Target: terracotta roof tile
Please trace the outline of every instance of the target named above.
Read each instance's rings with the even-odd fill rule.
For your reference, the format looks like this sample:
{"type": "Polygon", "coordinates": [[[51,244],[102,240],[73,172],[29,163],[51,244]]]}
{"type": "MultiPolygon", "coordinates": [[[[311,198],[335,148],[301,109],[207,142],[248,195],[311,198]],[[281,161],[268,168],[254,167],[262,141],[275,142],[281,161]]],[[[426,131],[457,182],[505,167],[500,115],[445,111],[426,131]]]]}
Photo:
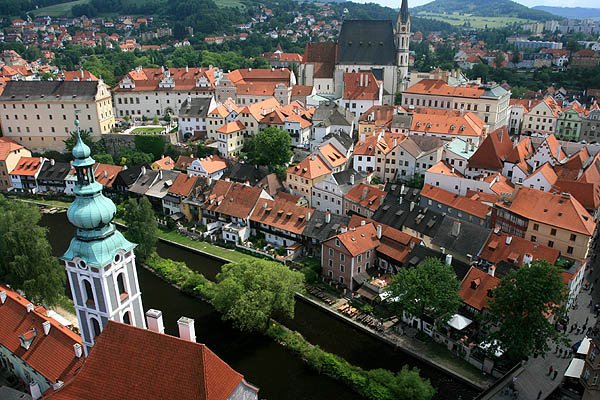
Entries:
{"type": "Polygon", "coordinates": [[[453,208],[478,217],[485,220],[491,213],[491,206],[484,204],[481,202],[468,197],[458,195],[448,191],[427,184],[426,183],[420,193],[420,195],[424,197],[453,208]]]}
{"type": "Polygon", "coordinates": [[[344,88],[343,98],[350,100],[377,100],[379,97],[379,87],[380,85],[372,72],[345,72],[343,76],[344,88]]]}
{"type": "Polygon", "coordinates": [[[171,157],[169,156],[165,156],[167,157],[162,157],[161,159],[157,160],[152,163],[152,169],[154,169],[173,170],[175,165],[175,163],[171,157]]]}
{"type": "Polygon", "coordinates": [[[366,208],[372,211],[376,211],[382,204],[386,196],[386,192],[374,186],[363,183],[360,183],[353,187],[349,192],[344,195],[344,200],[347,200],[366,208]]]}
{"type": "Polygon", "coordinates": [[[302,234],[310,218],[314,212],[314,209],[299,206],[294,203],[278,195],[275,200],[264,199],[259,201],[250,218],[254,222],[262,224],[299,235],[302,234]]]}
{"type": "Polygon", "coordinates": [[[15,167],[10,173],[12,175],[29,176],[33,176],[39,171],[42,166],[43,162],[43,157],[21,157],[19,161],[15,167]]]}
{"type": "Polygon", "coordinates": [[[54,400],[73,400],[77,399],[96,400],[140,400],[151,399],[214,400],[226,400],[243,380],[243,376],[235,371],[203,344],[195,343],[171,336],[115,322],[110,320],[99,337],[79,373],[69,382],[47,398],[54,400]],[[172,374],[176,372],[178,377],[175,385],[172,374]]]}
{"type": "Polygon", "coordinates": [[[4,161],[9,155],[9,154],[13,152],[21,149],[24,148],[24,147],[16,142],[9,138],[4,137],[0,137],[0,160],[4,161]]]}
{"type": "Polygon", "coordinates": [[[416,132],[422,132],[446,135],[481,137],[484,132],[484,122],[474,113],[468,112],[463,114],[459,111],[430,109],[421,108],[412,114],[411,131],[416,132]]]}
{"type": "Polygon", "coordinates": [[[96,163],[95,167],[94,174],[96,181],[103,185],[103,186],[107,188],[111,188],[115,180],[119,173],[123,170],[122,166],[96,163]]]}
{"type": "Polygon", "coordinates": [[[477,268],[472,266],[467,273],[460,285],[459,294],[465,303],[477,310],[481,311],[488,306],[488,302],[490,298],[489,291],[499,286],[500,280],[477,268]]]}
{"type": "Polygon", "coordinates": [[[477,168],[482,168],[492,170],[502,170],[505,161],[512,152],[513,148],[513,144],[505,126],[493,132],[482,142],[480,146],[469,160],[468,167],[477,168]]]}
{"type": "Polygon", "coordinates": [[[424,94],[442,96],[462,97],[473,98],[479,98],[484,94],[484,90],[476,86],[450,86],[444,80],[424,79],[407,88],[405,92],[412,94],[424,94]]]}
{"type": "Polygon", "coordinates": [[[197,182],[199,178],[196,176],[190,176],[186,174],[182,173],[183,174],[179,174],[168,191],[169,194],[178,196],[182,197],[186,197],[190,195],[197,182]]]}
{"type": "Polygon", "coordinates": [[[340,233],[330,240],[338,239],[343,246],[348,250],[353,257],[376,248],[380,245],[380,241],[377,238],[376,228],[371,224],[364,224],[366,225],[350,228],[346,233],[340,233]]]}
{"type": "Polygon", "coordinates": [[[309,155],[295,166],[289,167],[286,173],[296,175],[303,178],[310,179],[314,179],[321,176],[326,175],[331,173],[332,171],[319,156],[313,155],[309,155]]]}
{"type": "Polygon", "coordinates": [[[479,255],[479,257],[493,264],[497,264],[503,261],[509,262],[519,266],[523,265],[523,259],[526,254],[532,256],[532,260],[544,260],[554,264],[561,253],[556,249],[532,242],[526,239],[500,232],[491,234],[479,255]]]}

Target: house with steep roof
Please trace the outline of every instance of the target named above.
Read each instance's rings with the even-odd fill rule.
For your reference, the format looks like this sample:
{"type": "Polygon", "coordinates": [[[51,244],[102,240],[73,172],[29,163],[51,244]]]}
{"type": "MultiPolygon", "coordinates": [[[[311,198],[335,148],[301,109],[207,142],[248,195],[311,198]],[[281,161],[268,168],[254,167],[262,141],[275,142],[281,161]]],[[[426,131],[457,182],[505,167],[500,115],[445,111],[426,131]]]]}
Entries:
{"type": "Polygon", "coordinates": [[[192,194],[196,188],[197,185],[201,184],[205,180],[202,177],[180,173],[175,179],[172,185],[168,188],[167,195],[162,200],[162,205],[163,213],[167,216],[172,216],[172,218],[177,219],[183,216],[182,211],[182,202],[192,194]]]}
{"type": "Polygon", "coordinates": [[[315,209],[331,213],[335,215],[343,215],[343,207],[344,195],[348,193],[355,185],[367,181],[369,177],[364,173],[360,173],[351,168],[346,170],[328,175],[324,180],[313,185],[312,192],[312,205],[315,209]]]}
{"type": "Polygon", "coordinates": [[[343,197],[343,214],[350,215],[357,214],[370,219],[384,201],[387,193],[376,186],[363,183],[358,183],[347,192],[343,197]]]}
{"type": "Polygon", "coordinates": [[[504,165],[502,171],[502,175],[508,178],[513,183],[522,183],[525,178],[532,172],[532,168],[526,161],[533,153],[534,149],[532,144],[530,138],[525,137],[517,143],[515,143],[512,150],[508,154],[504,160],[504,165]]]}
{"type": "Polygon", "coordinates": [[[429,136],[434,136],[444,140],[451,140],[454,138],[460,138],[468,142],[479,146],[484,137],[486,131],[483,120],[475,113],[471,112],[463,113],[459,111],[447,110],[441,110],[433,108],[419,108],[417,111],[412,113],[411,126],[409,131],[409,135],[429,136]]]}
{"type": "Polygon", "coordinates": [[[38,192],[45,192],[64,193],[66,189],[66,179],[70,172],[72,166],[67,162],[56,162],[53,158],[45,162],[41,169],[37,179],[38,187],[38,192]]]}
{"type": "Polygon", "coordinates": [[[289,133],[292,140],[292,146],[297,147],[307,147],[310,139],[312,124],[309,115],[306,115],[308,111],[304,106],[296,102],[287,106],[278,108],[263,116],[259,123],[260,130],[269,127],[276,127],[289,133]],[[303,112],[306,116],[298,115],[303,112]],[[289,107],[293,105],[296,107],[289,107]]]}
{"type": "Polygon", "coordinates": [[[255,236],[259,232],[264,235],[266,241],[278,248],[282,248],[286,249],[286,257],[294,259],[304,253],[302,245],[303,233],[315,209],[299,206],[294,202],[288,200],[283,196],[276,196],[273,200],[263,199],[259,200],[257,207],[255,207],[250,217],[252,231],[255,236]]]}
{"type": "Polygon", "coordinates": [[[489,303],[493,295],[492,291],[500,284],[500,279],[474,266],[472,266],[462,281],[458,293],[463,300],[466,309],[473,315],[483,312],[489,305],[489,303]]]}
{"type": "Polygon", "coordinates": [[[338,105],[342,106],[349,110],[354,116],[354,124],[356,125],[361,114],[362,114],[374,106],[382,105],[383,95],[383,84],[377,79],[373,73],[369,72],[343,72],[343,82],[341,89],[340,97],[337,101],[338,105]]]}
{"type": "Polygon", "coordinates": [[[596,229],[596,224],[593,218],[575,197],[567,193],[551,193],[525,187],[517,187],[512,196],[496,203],[492,213],[491,226],[498,227],[504,232],[540,243],[552,248],[556,248],[561,252],[561,256],[581,262],[587,260],[591,241],[596,229]]]}
{"type": "Polygon", "coordinates": [[[258,187],[252,187],[235,182],[231,182],[222,180],[217,180],[212,189],[205,199],[202,216],[202,223],[207,226],[208,230],[216,232],[221,231],[221,239],[227,242],[238,243],[243,243],[249,238],[251,233],[250,224],[250,217],[258,203],[262,200],[274,200],[271,196],[262,189],[258,187]]]}
{"type": "Polygon", "coordinates": [[[21,157],[31,157],[31,152],[23,146],[9,138],[0,137],[0,191],[8,191],[12,186],[12,182],[10,177],[10,173],[17,165],[21,157]]]}
{"type": "Polygon", "coordinates": [[[547,162],[554,166],[567,160],[568,157],[562,146],[553,134],[549,134],[545,139],[535,150],[533,154],[527,159],[527,163],[534,169],[536,169],[547,162]]]}
{"type": "Polygon", "coordinates": [[[513,148],[513,143],[506,127],[504,127],[490,133],[476,150],[469,160],[468,167],[464,174],[471,178],[483,176],[485,177],[499,172],[503,171],[505,161],[513,148]]]}
{"type": "Polygon", "coordinates": [[[175,165],[175,163],[171,157],[169,156],[163,156],[158,160],[154,161],[151,165],[151,169],[154,170],[173,170],[175,165]]]}
{"type": "Polygon", "coordinates": [[[444,152],[444,142],[439,137],[431,136],[409,136],[400,142],[396,151],[397,163],[397,179],[409,179],[416,175],[422,175],[430,168],[442,160],[444,152]]]}
{"type": "Polygon", "coordinates": [[[290,104],[292,88],[296,83],[296,76],[289,68],[272,68],[266,69],[248,68],[234,70],[224,75],[217,84],[215,95],[216,101],[221,102],[231,98],[237,104],[244,106],[259,102],[271,97],[275,97],[281,104],[290,104]]]}
{"type": "Polygon", "coordinates": [[[313,153],[294,166],[287,169],[287,178],[285,182],[285,187],[293,194],[305,197],[308,201],[310,206],[312,206],[312,189],[314,185],[324,180],[332,171],[330,167],[325,163],[319,155],[313,153]]]}
{"type": "Polygon", "coordinates": [[[420,193],[420,205],[423,207],[428,207],[439,212],[444,213],[457,219],[466,222],[470,222],[482,226],[488,227],[491,214],[491,206],[468,196],[460,196],[454,193],[426,184],[422,189],[420,193]]]}
{"type": "Polygon", "coordinates": [[[349,228],[343,228],[342,232],[330,238],[322,243],[321,257],[322,273],[325,278],[335,282],[341,286],[353,291],[364,282],[359,277],[367,272],[367,270],[374,267],[376,262],[376,249],[380,244],[381,228],[377,228],[371,223],[349,228]],[[355,282],[358,277],[359,282],[355,282]]]}
{"type": "Polygon", "coordinates": [[[239,120],[230,122],[222,126],[216,130],[218,137],[217,141],[218,143],[218,150],[220,155],[227,158],[235,157],[243,148],[245,142],[244,133],[245,125],[239,120]]]}
{"type": "Polygon", "coordinates": [[[550,191],[557,182],[558,181],[558,177],[549,161],[544,164],[538,168],[526,178],[523,180],[522,184],[523,186],[543,191],[550,191]]]}
{"type": "Polygon", "coordinates": [[[524,114],[523,118],[522,129],[523,133],[530,135],[540,135],[544,136],[552,134],[556,131],[556,127],[557,121],[562,112],[562,108],[552,96],[546,96],[544,99],[524,114]]]}
{"type": "Polygon", "coordinates": [[[71,379],[62,386],[48,393],[45,398],[52,400],[73,400],[85,398],[89,400],[114,400],[126,398],[133,400],[152,398],[171,398],[185,400],[211,400],[258,399],[258,389],[247,382],[242,375],[235,371],[204,344],[196,343],[194,320],[182,316],[177,322],[180,330],[180,337],[171,336],[164,333],[161,311],[151,309],[146,313],[149,329],[144,329],[110,320],[94,344],[93,350],[71,379]],[[179,377],[177,385],[173,385],[168,374],[155,374],[159,371],[177,371],[179,377]]]}
{"type": "Polygon", "coordinates": [[[375,171],[377,162],[376,159],[376,148],[378,140],[378,135],[376,136],[370,136],[366,138],[361,138],[355,145],[353,155],[353,167],[359,172],[371,173],[371,172],[375,171]]]}
{"type": "Polygon", "coordinates": [[[50,312],[42,306],[36,306],[20,294],[7,287],[0,285],[0,353],[0,367],[10,376],[15,376],[30,390],[31,398],[38,399],[47,391],[60,388],[64,383],[69,382],[81,367],[84,361],[81,337],[56,319],[50,316],[50,312]]]}
{"type": "Polygon", "coordinates": [[[442,161],[434,165],[425,172],[425,176],[424,183],[459,195],[464,196],[471,191],[500,195],[513,193],[513,185],[503,176],[499,173],[485,177],[479,177],[475,179],[471,179],[460,173],[459,171],[442,161]]]}
{"type": "Polygon", "coordinates": [[[452,216],[443,214],[438,227],[428,236],[431,238],[429,247],[435,250],[452,255],[455,258],[466,263],[470,263],[481,250],[491,232],[487,227],[467,221],[462,221],[452,216]]]}
{"type": "Polygon", "coordinates": [[[226,171],[227,167],[227,162],[222,158],[217,155],[211,155],[201,159],[196,158],[192,160],[192,162],[188,165],[187,170],[187,174],[190,175],[200,176],[211,179],[216,180],[220,179],[226,171]]]}
{"type": "Polygon", "coordinates": [[[19,192],[34,193],[38,192],[38,184],[37,179],[43,166],[48,160],[42,157],[21,157],[15,167],[10,172],[11,185],[14,190],[19,192]]]}
{"type": "Polygon", "coordinates": [[[218,137],[217,130],[224,125],[237,120],[239,115],[242,110],[242,107],[238,107],[231,99],[228,99],[223,102],[216,105],[212,110],[208,112],[206,119],[207,132],[207,136],[209,140],[217,141],[218,137]]]}
{"type": "Polygon", "coordinates": [[[557,119],[555,135],[559,140],[572,141],[576,142],[580,141],[581,130],[583,119],[588,113],[588,110],[577,101],[574,101],[568,108],[564,109],[557,119]]]}
{"type": "Polygon", "coordinates": [[[185,141],[193,137],[197,137],[207,133],[207,118],[209,114],[217,105],[213,97],[194,97],[189,96],[182,104],[179,110],[178,117],[178,124],[179,136],[182,141],[185,141]]]}
{"type": "Polygon", "coordinates": [[[354,128],[354,115],[347,109],[339,105],[333,101],[328,100],[320,103],[316,108],[312,117],[312,133],[311,148],[314,148],[323,142],[325,137],[333,133],[338,133],[342,132],[348,135],[352,135],[354,128]]]}
{"type": "Polygon", "coordinates": [[[367,110],[358,117],[358,136],[363,135],[367,136],[376,135],[382,131],[389,131],[395,114],[406,111],[399,106],[389,105],[375,105],[367,110]]]}
{"type": "Polygon", "coordinates": [[[299,81],[304,85],[309,85],[314,87],[317,93],[322,94],[332,94],[335,92],[334,77],[335,66],[337,57],[337,43],[325,42],[316,43],[308,42],[305,47],[302,62],[299,68],[299,81]]]}

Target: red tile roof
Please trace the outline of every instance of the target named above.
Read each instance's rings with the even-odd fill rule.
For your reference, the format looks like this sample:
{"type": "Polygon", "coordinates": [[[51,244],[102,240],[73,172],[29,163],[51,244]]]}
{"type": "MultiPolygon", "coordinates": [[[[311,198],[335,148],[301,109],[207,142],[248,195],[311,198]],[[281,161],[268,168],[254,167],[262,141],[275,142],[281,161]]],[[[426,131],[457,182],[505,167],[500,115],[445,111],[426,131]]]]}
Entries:
{"type": "Polygon", "coordinates": [[[302,207],[297,205],[293,202],[286,199],[281,196],[277,196],[275,200],[264,199],[259,201],[250,218],[254,222],[262,224],[299,235],[302,234],[310,218],[314,212],[313,208],[302,207]]]}
{"type": "Polygon", "coordinates": [[[472,112],[462,113],[460,111],[448,110],[442,110],[425,108],[421,108],[413,113],[410,131],[446,135],[468,136],[475,137],[481,137],[484,132],[484,123],[478,115],[472,112]]]}
{"type": "Polygon", "coordinates": [[[496,264],[505,261],[519,265],[523,265],[523,259],[525,254],[532,256],[534,260],[544,260],[554,264],[561,253],[556,249],[532,242],[526,239],[500,232],[498,233],[492,233],[489,237],[487,242],[481,251],[479,257],[491,263],[496,264]],[[507,244],[507,240],[510,236],[510,243],[507,244]]]}
{"type": "Polygon", "coordinates": [[[229,216],[244,219],[248,218],[251,214],[258,201],[262,191],[260,188],[247,186],[236,182],[225,182],[230,187],[223,193],[226,185],[220,183],[224,181],[218,180],[207,200],[207,209],[229,216]]]}
{"type": "Polygon", "coordinates": [[[10,138],[0,137],[0,161],[2,161],[6,160],[10,153],[21,149],[24,148],[24,147],[11,139],[10,138]]]}
{"type": "Polygon", "coordinates": [[[344,90],[343,99],[352,100],[375,100],[379,99],[379,84],[372,72],[346,72],[343,76],[344,90]]]}
{"type": "Polygon", "coordinates": [[[304,159],[294,166],[288,168],[287,173],[308,179],[314,179],[321,176],[326,175],[332,172],[332,171],[319,156],[315,155],[309,155],[304,159]]]}
{"type": "Polygon", "coordinates": [[[182,197],[186,197],[190,195],[197,182],[200,177],[194,176],[190,176],[184,173],[179,174],[168,191],[169,194],[182,197]]]}
{"type": "Polygon", "coordinates": [[[477,268],[472,266],[463,279],[458,293],[466,304],[480,311],[487,307],[489,299],[489,291],[499,286],[500,280],[477,268]]]}
{"type": "Polygon", "coordinates": [[[18,163],[12,171],[10,171],[10,175],[29,176],[33,176],[39,171],[42,166],[43,162],[43,157],[21,157],[18,163]]]}
{"type": "Polygon", "coordinates": [[[481,202],[468,197],[461,196],[428,184],[425,184],[420,193],[424,197],[453,208],[478,217],[485,220],[491,212],[491,206],[484,204],[481,202]]]}
{"type": "Polygon", "coordinates": [[[360,183],[353,187],[349,192],[344,195],[344,199],[359,205],[372,211],[376,211],[381,205],[386,196],[386,192],[374,186],[363,183],[360,183]]]}
{"type": "Polygon", "coordinates": [[[469,160],[468,165],[473,168],[480,168],[492,170],[502,170],[505,161],[512,152],[513,148],[513,144],[505,126],[491,133],[483,142],[469,160]]]}
{"type": "Polygon", "coordinates": [[[411,86],[406,89],[405,93],[412,94],[421,94],[443,96],[475,98],[479,98],[484,94],[484,90],[475,85],[469,86],[450,86],[444,80],[424,79],[411,86]]]}
{"type": "Polygon", "coordinates": [[[135,84],[135,88],[131,89],[120,88],[118,84],[114,91],[171,91],[214,90],[215,80],[215,69],[202,68],[196,67],[191,67],[187,68],[169,68],[168,70],[171,77],[175,82],[175,88],[164,88],[160,87],[160,82],[166,76],[162,68],[148,68],[134,69],[125,76],[130,78],[135,84]],[[206,78],[211,87],[205,88],[196,86],[197,82],[199,78],[206,78]]]}
{"type": "Polygon", "coordinates": [[[164,155],[161,159],[157,160],[152,163],[152,169],[157,169],[170,170],[174,169],[175,163],[171,157],[169,156],[164,157],[164,155]]]}
{"type": "Polygon", "coordinates": [[[82,343],[80,336],[60,324],[55,320],[47,316],[46,308],[40,306],[33,308],[29,313],[26,306],[31,303],[26,299],[10,289],[0,285],[0,292],[5,292],[7,296],[4,304],[0,303],[0,345],[18,357],[51,382],[66,381],[83,364],[83,357],[76,358],[73,345],[82,343]],[[19,336],[29,332],[32,337],[32,328],[36,331],[33,341],[27,350],[21,346],[19,336]],[[49,334],[45,336],[43,325],[47,320],[50,324],[49,334]]]}
{"type": "Polygon", "coordinates": [[[83,366],[73,380],[66,382],[63,387],[46,398],[53,400],[124,400],[168,399],[195,400],[226,400],[243,380],[243,376],[234,370],[203,344],[192,342],[175,337],[115,322],[110,320],[97,340],[83,366]]]}
{"type": "Polygon", "coordinates": [[[364,141],[357,142],[354,148],[353,155],[355,156],[360,155],[365,156],[371,156],[375,155],[376,148],[378,137],[375,135],[366,137],[364,141]]]}
{"type": "Polygon", "coordinates": [[[186,171],[187,169],[194,159],[194,157],[190,156],[180,155],[177,160],[175,164],[174,169],[182,171],[186,171]]]}
{"type": "Polygon", "coordinates": [[[510,211],[527,219],[590,236],[594,233],[596,225],[593,218],[589,213],[574,196],[545,192],[525,187],[519,187],[513,195],[512,201],[508,202],[497,202],[496,206],[510,211]]]}
{"type": "Polygon", "coordinates": [[[208,174],[212,174],[216,172],[221,171],[227,168],[227,164],[226,160],[215,154],[216,155],[211,155],[206,157],[199,160],[200,163],[204,169],[208,174]]]}
{"type": "Polygon", "coordinates": [[[94,174],[96,181],[103,185],[103,186],[107,188],[111,188],[119,172],[123,170],[122,166],[96,163],[95,167],[94,174]]]}
{"type": "Polygon", "coordinates": [[[592,214],[600,207],[600,185],[595,183],[577,182],[573,181],[559,180],[554,185],[553,189],[559,192],[569,193],[574,197],[592,214]]]}
{"type": "Polygon", "coordinates": [[[227,134],[227,135],[236,132],[238,132],[245,129],[245,128],[244,124],[240,121],[238,120],[227,123],[216,130],[218,133],[227,134]]]}
{"type": "MultiPolygon", "coordinates": [[[[377,234],[376,229],[373,224],[364,224],[366,225],[350,228],[346,233],[340,233],[330,240],[338,239],[347,250],[354,257],[367,251],[377,248],[380,244],[380,242],[377,238],[377,234]]],[[[333,246],[330,242],[329,246],[333,246]]]]}

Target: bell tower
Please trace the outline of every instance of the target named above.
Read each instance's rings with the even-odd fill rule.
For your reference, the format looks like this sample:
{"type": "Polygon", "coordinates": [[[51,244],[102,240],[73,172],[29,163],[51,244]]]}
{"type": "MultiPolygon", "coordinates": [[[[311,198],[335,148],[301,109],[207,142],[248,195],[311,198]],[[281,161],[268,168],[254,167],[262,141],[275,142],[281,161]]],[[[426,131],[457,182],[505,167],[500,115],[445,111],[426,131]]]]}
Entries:
{"type": "Polygon", "coordinates": [[[145,321],[136,268],[134,251],[135,245],[125,239],[112,222],[116,214],[116,208],[113,202],[102,194],[102,185],[95,181],[94,170],[95,161],[91,157],[90,148],[82,141],[80,134],[79,121],[76,115],[75,122],[77,141],[72,151],[74,158],[72,165],[76,172],[75,199],[69,208],[67,214],[70,223],[76,227],[76,232],[67,251],[62,257],[65,264],[83,341],[86,356],[94,343],[95,339],[110,320],[145,328],[145,321]]]}
{"type": "Polygon", "coordinates": [[[398,73],[398,77],[397,81],[398,85],[398,91],[402,91],[404,88],[404,79],[408,76],[409,56],[410,33],[411,29],[411,22],[408,7],[408,0],[402,0],[401,8],[396,22],[395,35],[395,42],[397,54],[397,58],[396,62],[398,73]]]}

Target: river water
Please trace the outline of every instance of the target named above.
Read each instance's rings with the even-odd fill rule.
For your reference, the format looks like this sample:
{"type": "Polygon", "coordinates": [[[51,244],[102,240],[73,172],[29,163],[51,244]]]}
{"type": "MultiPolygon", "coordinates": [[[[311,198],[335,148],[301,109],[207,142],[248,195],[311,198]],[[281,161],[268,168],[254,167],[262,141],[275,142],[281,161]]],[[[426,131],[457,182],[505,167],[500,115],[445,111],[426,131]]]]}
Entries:
{"type": "MultiPolygon", "coordinates": [[[[291,400],[360,399],[358,395],[347,387],[332,379],[313,372],[297,357],[270,339],[261,335],[243,334],[221,320],[219,315],[209,304],[182,294],[145,269],[138,267],[138,274],[145,309],[154,308],[163,312],[166,333],[178,335],[176,320],[182,316],[195,319],[197,341],[207,345],[235,369],[243,374],[248,381],[260,387],[260,394],[263,399],[291,400]]],[[[422,376],[429,378],[438,392],[435,398],[441,400],[473,399],[480,391],[380,341],[304,301],[297,301],[294,320],[284,321],[287,326],[299,332],[311,342],[326,350],[342,356],[352,363],[365,368],[384,368],[396,371],[406,364],[420,368],[422,376]]],[[[191,268],[213,280],[222,265],[220,261],[162,242],[156,248],[161,256],[184,262],[191,268]]],[[[65,213],[57,214],[43,214],[41,224],[49,228],[49,239],[55,255],[59,256],[66,250],[74,230],[67,220],[65,213]]]]}

